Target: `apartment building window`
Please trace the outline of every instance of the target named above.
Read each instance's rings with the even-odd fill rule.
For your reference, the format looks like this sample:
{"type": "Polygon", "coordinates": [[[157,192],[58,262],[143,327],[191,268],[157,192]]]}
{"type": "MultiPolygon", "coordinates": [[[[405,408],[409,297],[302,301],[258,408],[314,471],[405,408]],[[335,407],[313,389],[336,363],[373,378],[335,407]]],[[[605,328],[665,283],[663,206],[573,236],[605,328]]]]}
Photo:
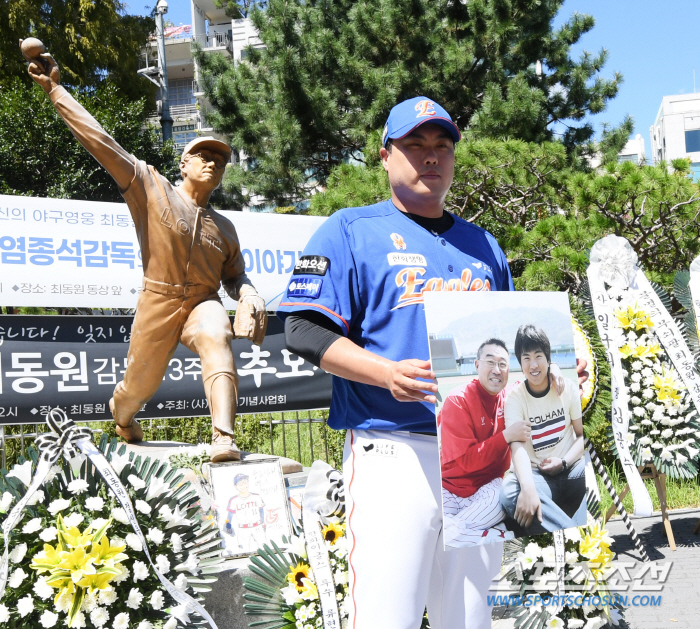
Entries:
{"type": "Polygon", "coordinates": [[[700,130],[692,130],[690,131],[685,131],[686,152],[700,152],[700,130]]]}
{"type": "Polygon", "coordinates": [[[169,97],[170,106],[185,105],[192,105],[196,104],[196,100],[193,94],[192,78],[188,78],[184,79],[168,79],[169,97]]]}

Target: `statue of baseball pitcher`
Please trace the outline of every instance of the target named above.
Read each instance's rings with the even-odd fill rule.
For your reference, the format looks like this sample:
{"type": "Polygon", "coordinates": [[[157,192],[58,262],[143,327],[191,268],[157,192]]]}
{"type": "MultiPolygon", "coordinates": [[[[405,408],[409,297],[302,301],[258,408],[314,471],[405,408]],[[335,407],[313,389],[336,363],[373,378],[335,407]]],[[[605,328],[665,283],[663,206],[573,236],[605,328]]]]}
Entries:
{"type": "Polygon", "coordinates": [[[157,390],[179,342],[200,356],[204,387],[212,418],[212,440],[211,461],[216,462],[239,459],[240,455],[233,438],[238,382],[231,345],[232,336],[247,338],[258,345],[262,342],[267,324],[265,303],[245,274],[245,267],[235,228],[229,220],[207,208],[209,197],[222,179],[232,151],[225,143],[212,137],[199,137],[185,146],[180,163],[183,184],[174,186],[151,166],[125,151],[60,84],[59,66],[38,40],[28,39],[20,42],[30,75],[45,91],[56,109],[77,139],[113,177],[131,212],[141,250],[144,276],[133,325],[124,379],[117,384],[109,404],[119,435],[129,442],[142,441],[143,431],[134,416],[157,390]],[[233,331],[227,314],[217,294],[221,284],[238,305],[233,331]]]}

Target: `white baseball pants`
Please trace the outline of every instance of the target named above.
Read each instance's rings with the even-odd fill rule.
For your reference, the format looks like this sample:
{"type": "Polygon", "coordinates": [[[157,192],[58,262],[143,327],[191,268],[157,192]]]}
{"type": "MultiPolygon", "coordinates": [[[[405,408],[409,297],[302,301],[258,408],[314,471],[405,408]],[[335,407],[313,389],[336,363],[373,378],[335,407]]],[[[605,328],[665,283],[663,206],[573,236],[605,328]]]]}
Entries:
{"type": "Polygon", "coordinates": [[[491,609],[487,604],[487,592],[492,580],[499,572],[502,560],[503,544],[497,543],[445,551],[443,546],[441,482],[437,438],[413,433],[348,430],[346,438],[343,467],[346,491],[346,508],[349,545],[349,629],[419,629],[426,603],[431,629],[491,629],[491,609]]]}
{"type": "Polygon", "coordinates": [[[485,535],[489,529],[502,522],[506,515],[500,504],[500,492],[503,482],[503,478],[496,478],[478,489],[473,495],[465,498],[454,495],[443,487],[442,493],[444,516],[444,530],[443,534],[446,546],[456,548],[464,546],[471,546],[495,541],[493,537],[485,535]]]}

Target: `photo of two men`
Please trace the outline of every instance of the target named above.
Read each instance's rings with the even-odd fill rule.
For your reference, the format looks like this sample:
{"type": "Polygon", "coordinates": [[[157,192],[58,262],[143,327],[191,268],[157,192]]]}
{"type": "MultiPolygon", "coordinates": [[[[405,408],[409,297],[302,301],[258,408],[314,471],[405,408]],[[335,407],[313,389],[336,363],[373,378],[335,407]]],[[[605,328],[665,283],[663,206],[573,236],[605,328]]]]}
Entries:
{"type": "Polygon", "coordinates": [[[425,301],[433,368],[439,387],[437,414],[441,465],[445,547],[455,548],[532,535],[583,525],[586,521],[586,489],[582,415],[578,381],[584,365],[577,367],[568,298],[561,294],[508,293],[441,294],[425,301]]]}

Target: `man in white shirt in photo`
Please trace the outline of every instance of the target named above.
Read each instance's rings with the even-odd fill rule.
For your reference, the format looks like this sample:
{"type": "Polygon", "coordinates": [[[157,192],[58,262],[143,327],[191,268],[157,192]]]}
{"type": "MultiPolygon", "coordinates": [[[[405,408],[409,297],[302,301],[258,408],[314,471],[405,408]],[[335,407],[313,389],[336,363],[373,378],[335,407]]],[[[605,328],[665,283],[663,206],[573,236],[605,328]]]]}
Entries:
{"type": "Polygon", "coordinates": [[[544,330],[529,324],[520,326],[516,335],[514,350],[526,380],[518,385],[509,395],[505,405],[505,429],[519,421],[528,422],[531,428],[531,438],[525,442],[515,441],[510,443],[513,473],[505,477],[501,490],[500,501],[504,510],[523,530],[515,532],[524,535],[534,535],[585,524],[585,466],[582,416],[578,389],[575,382],[567,380],[561,396],[550,384],[549,369],[551,361],[550,342],[544,330]]]}

